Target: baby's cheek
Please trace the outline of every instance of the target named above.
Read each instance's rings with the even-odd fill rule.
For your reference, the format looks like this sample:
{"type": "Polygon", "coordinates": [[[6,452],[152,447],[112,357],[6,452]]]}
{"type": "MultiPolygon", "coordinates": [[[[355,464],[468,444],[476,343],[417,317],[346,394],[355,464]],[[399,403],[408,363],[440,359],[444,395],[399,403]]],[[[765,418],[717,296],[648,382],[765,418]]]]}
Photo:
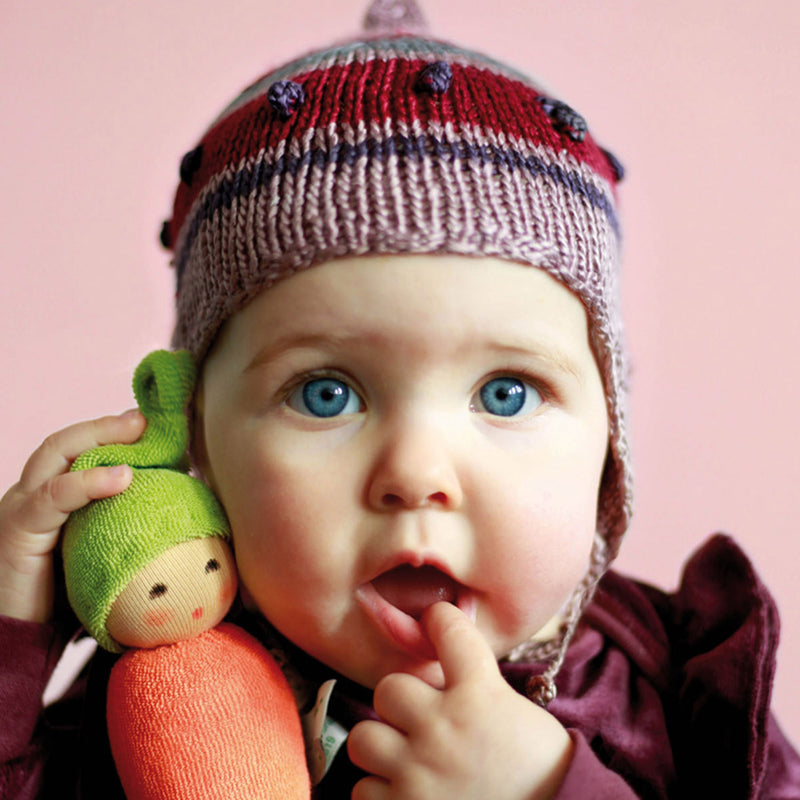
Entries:
{"type": "Polygon", "coordinates": [[[144,614],[143,619],[146,626],[157,628],[162,627],[173,619],[174,613],[169,609],[150,610],[144,614]]]}

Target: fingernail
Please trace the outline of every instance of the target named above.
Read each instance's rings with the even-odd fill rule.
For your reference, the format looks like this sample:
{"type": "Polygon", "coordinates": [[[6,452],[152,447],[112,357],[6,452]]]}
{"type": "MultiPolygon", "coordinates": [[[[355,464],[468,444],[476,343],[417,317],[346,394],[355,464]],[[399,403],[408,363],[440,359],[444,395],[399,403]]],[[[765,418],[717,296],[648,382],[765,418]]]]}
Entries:
{"type": "Polygon", "coordinates": [[[471,594],[467,594],[464,598],[459,598],[459,606],[463,613],[475,624],[477,617],[477,605],[475,596],[471,594]]]}
{"type": "Polygon", "coordinates": [[[127,474],[129,469],[128,465],[122,464],[124,465],[116,465],[109,468],[109,475],[115,478],[120,477],[127,474]]]}
{"type": "Polygon", "coordinates": [[[134,408],[126,411],[120,415],[120,418],[127,421],[127,420],[139,417],[142,414],[138,408],[134,408]]]}

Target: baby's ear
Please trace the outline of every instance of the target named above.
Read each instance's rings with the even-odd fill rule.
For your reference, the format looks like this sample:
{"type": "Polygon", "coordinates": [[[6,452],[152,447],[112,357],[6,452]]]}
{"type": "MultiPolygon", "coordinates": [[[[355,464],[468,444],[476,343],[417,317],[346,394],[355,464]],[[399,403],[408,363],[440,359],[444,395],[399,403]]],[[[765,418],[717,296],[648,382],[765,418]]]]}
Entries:
{"type": "Polygon", "coordinates": [[[216,486],[208,456],[206,446],[204,428],[204,395],[202,378],[198,377],[195,393],[186,413],[188,423],[189,437],[188,449],[192,472],[207,483],[212,490],[216,492],[216,486]]]}

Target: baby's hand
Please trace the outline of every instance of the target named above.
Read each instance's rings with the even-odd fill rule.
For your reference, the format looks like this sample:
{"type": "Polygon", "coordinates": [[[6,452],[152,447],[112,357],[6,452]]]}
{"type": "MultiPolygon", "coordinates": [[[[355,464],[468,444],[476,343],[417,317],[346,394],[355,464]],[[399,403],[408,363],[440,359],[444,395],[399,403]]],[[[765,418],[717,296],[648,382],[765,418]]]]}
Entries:
{"type": "Polygon", "coordinates": [[[34,622],[46,622],[52,614],[54,580],[53,569],[53,552],[62,526],[70,513],[93,500],[116,494],[126,489],[132,479],[131,467],[101,467],[69,473],[69,468],[77,456],[85,450],[109,443],[132,443],[140,437],[145,427],[145,419],[137,409],[118,416],[110,416],[70,426],[48,437],[27,461],[20,479],[0,501],[0,614],[34,622]]]}
{"type": "Polygon", "coordinates": [[[502,677],[491,649],[475,626],[456,606],[442,602],[428,609],[423,618],[424,627],[435,648],[445,676],[445,688],[437,689],[411,675],[399,673],[386,676],[377,686],[374,695],[375,709],[382,721],[363,721],[352,729],[347,747],[352,761],[372,775],[356,784],[352,800],[439,800],[446,798],[486,800],[528,800],[551,797],[557,791],[571,758],[571,741],[566,731],[551,714],[514,691],[502,677]]]}

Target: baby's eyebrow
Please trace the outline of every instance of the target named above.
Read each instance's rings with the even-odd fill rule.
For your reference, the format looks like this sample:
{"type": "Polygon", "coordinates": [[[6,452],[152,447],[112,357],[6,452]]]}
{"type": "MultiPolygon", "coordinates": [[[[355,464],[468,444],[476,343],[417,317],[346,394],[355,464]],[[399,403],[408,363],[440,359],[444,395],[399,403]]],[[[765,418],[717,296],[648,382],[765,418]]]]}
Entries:
{"type": "Polygon", "coordinates": [[[352,343],[363,339],[359,336],[336,333],[302,333],[279,337],[260,348],[253,358],[248,363],[243,372],[247,373],[275,359],[279,356],[291,350],[318,348],[331,349],[337,349],[345,347],[352,343]]]}
{"type": "MultiPolygon", "coordinates": [[[[505,340],[470,340],[462,343],[452,354],[452,358],[465,358],[479,350],[509,359],[540,362],[545,368],[571,376],[582,383],[585,375],[576,360],[554,342],[535,340],[510,343],[505,340]]],[[[348,348],[363,345],[368,341],[373,347],[388,343],[390,339],[381,334],[347,333],[339,331],[319,333],[312,332],[292,334],[279,337],[260,348],[244,369],[246,374],[276,359],[289,351],[305,349],[322,349],[341,353],[348,348]]]]}
{"type": "Polygon", "coordinates": [[[492,342],[487,345],[487,349],[510,358],[531,359],[542,363],[548,368],[558,372],[568,374],[575,378],[578,382],[582,383],[584,379],[584,373],[576,361],[568,353],[551,343],[532,343],[528,345],[513,345],[501,342],[492,342]]]}

